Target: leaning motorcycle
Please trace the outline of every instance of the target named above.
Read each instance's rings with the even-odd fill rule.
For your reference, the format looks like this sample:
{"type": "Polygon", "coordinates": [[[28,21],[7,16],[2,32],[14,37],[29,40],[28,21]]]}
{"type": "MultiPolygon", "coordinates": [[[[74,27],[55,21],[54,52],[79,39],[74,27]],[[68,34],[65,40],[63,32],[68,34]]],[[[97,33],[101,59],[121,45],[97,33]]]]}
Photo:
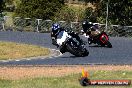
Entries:
{"type": "MultiPolygon", "coordinates": [[[[102,31],[100,34],[92,38],[92,43],[100,45],[104,47],[105,46],[109,47],[107,48],[112,48],[112,44],[110,43],[108,35],[107,36],[106,32],[102,31]]],[[[88,39],[88,41],[89,41],[89,40],[88,39]]]]}
{"type": "Polygon", "coordinates": [[[62,53],[69,52],[74,55],[78,57],[83,57],[88,56],[89,52],[84,45],[85,44],[80,43],[76,38],[74,38],[67,33],[68,32],[62,31],[61,31],[58,36],[57,39],[57,44],[59,44],[61,48],[62,46],[63,48],[63,50],[62,48],[60,52],[62,53]]]}

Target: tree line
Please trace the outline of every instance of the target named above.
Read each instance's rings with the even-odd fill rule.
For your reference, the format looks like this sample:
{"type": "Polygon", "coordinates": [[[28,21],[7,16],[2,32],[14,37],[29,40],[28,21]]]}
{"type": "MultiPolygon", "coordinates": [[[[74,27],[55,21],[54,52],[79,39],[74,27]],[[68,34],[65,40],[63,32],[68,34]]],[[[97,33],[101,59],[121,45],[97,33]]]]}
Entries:
{"type": "MultiPolygon", "coordinates": [[[[17,5],[13,11],[15,14],[15,16],[19,16],[24,18],[27,17],[34,18],[38,18],[46,20],[46,19],[57,20],[74,21],[77,19],[78,21],[82,21],[84,19],[89,19],[89,21],[103,23],[105,23],[106,15],[106,9],[107,11],[106,4],[108,3],[109,12],[108,16],[108,20],[109,24],[129,25],[132,25],[132,0],[83,0],[85,3],[85,5],[90,2],[91,3],[95,6],[95,8],[89,7],[83,8],[83,7],[78,9],[74,7],[70,7],[65,4],[65,0],[19,0],[20,3],[18,4],[17,5]]],[[[11,4],[16,0],[1,0],[0,5],[0,12],[4,11],[5,3],[11,4]]]]}

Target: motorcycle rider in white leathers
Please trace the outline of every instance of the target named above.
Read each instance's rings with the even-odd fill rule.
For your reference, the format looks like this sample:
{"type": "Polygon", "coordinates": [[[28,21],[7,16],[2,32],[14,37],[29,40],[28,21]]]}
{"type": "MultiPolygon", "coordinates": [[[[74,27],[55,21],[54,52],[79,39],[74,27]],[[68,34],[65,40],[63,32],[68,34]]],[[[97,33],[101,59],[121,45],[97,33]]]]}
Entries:
{"type": "Polygon", "coordinates": [[[81,41],[83,40],[79,38],[81,37],[77,36],[79,35],[74,32],[73,31],[69,32],[63,28],[59,26],[61,25],[58,24],[56,23],[52,25],[52,29],[51,34],[52,44],[60,48],[60,52],[63,53],[64,53],[63,50],[64,47],[62,46],[64,46],[63,43],[64,42],[66,38],[71,36],[77,39],[80,43],[81,44],[85,42],[81,41]],[[61,38],[58,37],[61,35],[61,38]],[[61,34],[61,32],[62,32],[62,33],[61,34]]]}

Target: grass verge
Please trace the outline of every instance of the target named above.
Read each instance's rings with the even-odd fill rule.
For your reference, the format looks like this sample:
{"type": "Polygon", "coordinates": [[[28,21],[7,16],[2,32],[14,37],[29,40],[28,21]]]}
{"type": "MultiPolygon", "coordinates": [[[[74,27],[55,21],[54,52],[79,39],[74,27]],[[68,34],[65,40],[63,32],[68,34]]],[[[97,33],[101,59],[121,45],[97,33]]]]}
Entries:
{"type": "MultiPolygon", "coordinates": [[[[6,80],[0,79],[0,88],[83,88],[79,83],[78,79],[80,78],[81,74],[79,73],[77,74],[72,74],[67,76],[55,77],[43,77],[33,78],[27,79],[11,80],[6,80]]],[[[127,79],[132,80],[132,71],[90,71],[90,78],[91,80],[100,79],[127,79]]],[[[130,86],[88,86],[85,88],[132,88],[131,84],[130,86]]]]}
{"type": "Polygon", "coordinates": [[[0,42],[0,60],[16,59],[27,58],[28,57],[43,56],[48,55],[50,53],[49,49],[42,47],[33,45],[21,44],[10,42],[0,42]]]}

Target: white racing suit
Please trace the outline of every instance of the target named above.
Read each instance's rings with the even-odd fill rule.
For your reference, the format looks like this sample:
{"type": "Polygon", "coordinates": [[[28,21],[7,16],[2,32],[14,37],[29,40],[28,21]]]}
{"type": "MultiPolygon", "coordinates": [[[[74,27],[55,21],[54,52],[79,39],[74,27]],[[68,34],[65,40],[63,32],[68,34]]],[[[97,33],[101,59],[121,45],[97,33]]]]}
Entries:
{"type": "Polygon", "coordinates": [[[66,38],[69,37],[69,38],[73,37],[77,39],[80,43],[80,44],[84,43],[82,39],[80,39],[80,38],[76,33],[72,32],[68,33],[67,31],[60,31],[54,38],[52,34],[52,44],[55,45],[60,48],[60,50],[61,53],[64,53],[62,52],[61,51],[64,51],[62,50],[66,47],[62,47],[64,46],[63,43],[64,41],[65,43],[66,38]]]}
{"type": "Polygon", "coordinates": [[[67,32],[63,31],[61,31],[58,35],[56,40],[58,45],[61,46],[64,41],[65,41],[67,37],[71,38],[70,34],[69,36],[67,32]]]}

